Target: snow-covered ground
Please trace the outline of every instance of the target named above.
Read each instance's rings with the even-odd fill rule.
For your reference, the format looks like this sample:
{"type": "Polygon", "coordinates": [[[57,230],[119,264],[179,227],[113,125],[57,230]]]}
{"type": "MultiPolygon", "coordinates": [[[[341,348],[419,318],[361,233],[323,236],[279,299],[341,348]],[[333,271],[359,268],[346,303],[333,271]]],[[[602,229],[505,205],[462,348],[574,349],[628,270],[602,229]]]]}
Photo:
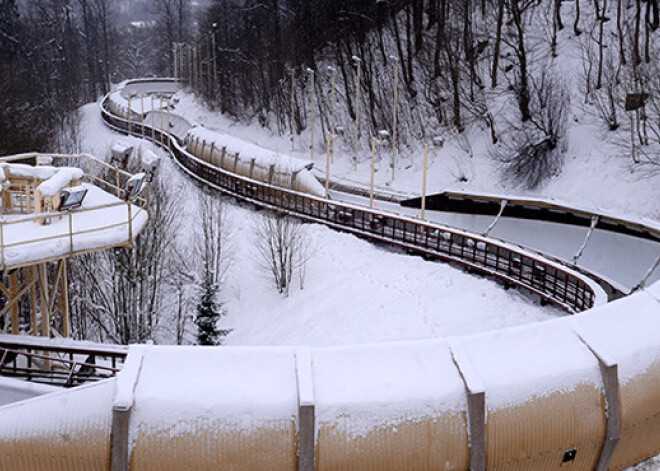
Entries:
{"type": "MultiPolygon", "coordinates": [[[[221,322],[221,328],[233,330],[226,338],[226,345],[287,345],[296,344],[331,345],[431,338],[485,331],[555,318],[564,314],[554,307],[540,305],[537,300],[517,290],[506,290],[494,281],[469,274],[443,263],[429,261],[375,245],[350,235],[337,232],[320,225],[306,225],[313,252],[307,267],[304,290],[296,285],[287,299],[276,292],[273,282],[260,268],[254,253],[256,230],[262,215],[251,207],[234,203],[232,199],[227,199],[225,206],[231,232],[231,263],[221,295],[226,316],[221,322]]],[[[107,157],[109,147],[121,136],[104,127],[95,104],[83,108],[82,133],[82,150],[102,158],[107,157]]],[[[137,147],[150,148],[164,157],[159,173],[170,181],[170,188],[189,194],[187,201],[194,202],[197,190],[163,151],[135,138],[121,137],[137,147]]],[[[196,222],[196,209],[186,207],[187,219],[183,224],[181,237],[189,241],[196,222]]],[[[184,96],[186,109],[176,109],[185,116],[188,108],[198,110],[189,96],[184,96]]],[[[261,143],[258,131],[253,129],[253,140],[261,143]]],[[[222,124],[225,119],[217,117],[217,122],[222,124]]]]}

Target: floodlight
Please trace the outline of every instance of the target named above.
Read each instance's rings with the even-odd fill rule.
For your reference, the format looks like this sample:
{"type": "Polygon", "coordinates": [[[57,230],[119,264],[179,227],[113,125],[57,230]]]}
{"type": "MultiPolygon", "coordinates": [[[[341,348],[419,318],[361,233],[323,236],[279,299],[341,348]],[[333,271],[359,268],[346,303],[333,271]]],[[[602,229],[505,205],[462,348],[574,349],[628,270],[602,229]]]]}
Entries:
{"type": "Polygon", "coordinates": [[[145,173],[138,173],[129,179],[124,186],[124,201],[131,201],[135,199],[143,190],[146,186],[147,182],[147,177],[145,173]]]}
{"type": "Polygon", "coordinates": [[[157,155],[148,150],[142,158],[142,173],[146,174],[146,182],[152,182],[155,174],[158,168],[160,163],[160,159],[157,155]]]}
{"type": "Polygon", "coordinates": [[[81,186],[72,187],[61,190],[60,195],[60,201],[58,209],[60,211],[66,211],[79,208],[81,206],[84,199],[87,193],[88,189],[81,185],[81,186]]]}
{"type": "Polygon", "coordinates": [[[327,70],[330,72],[334,72],[336,70],[335,68],[331,66],[327,66],[327,70]]]}
{"type": "Polygon", "coordinates": [[[394,62],[398,62],[399,59],[395,56],[394,55],[390,55],[389,58],[390,61],[394,62]]]}
{"type": "Polygon", "coordinates": [[[382,141],[389,142],[390,138],[390,133],[386,130],[379,130],[378,133],[378,139],[382,141]]]}
{"type": "Polygon", "coordinates": [[[335,130],[335,134],[338,136],[342,137],[344,136],[345,130],[343,126],[337,126],[335,130]]]}
{"type": "Polygon", "coordinates": [[[434,136],[432,140],[434,147],[441,149],[444,145],[444,138],[440,136],[434,136]]]}
{"type": "Polygon", "coordinates": [[[361,59],[357,56],[353,55],[355,56],[352,56],[352,60],[357,63],[361,62],[361,59]]]}

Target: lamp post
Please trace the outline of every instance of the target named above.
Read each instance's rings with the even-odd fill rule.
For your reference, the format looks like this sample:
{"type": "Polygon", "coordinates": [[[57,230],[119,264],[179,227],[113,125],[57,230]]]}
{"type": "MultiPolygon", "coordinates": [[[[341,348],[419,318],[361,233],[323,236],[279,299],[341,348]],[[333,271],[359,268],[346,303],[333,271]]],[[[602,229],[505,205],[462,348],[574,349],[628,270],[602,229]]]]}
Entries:
{"type": "Polygon", "coordinates": [[[156,143],[155,142],[155,130],[154,103],[154,94],[150,95],[151,99],[151,118],[152,138],[152,142],[156,143]]]}
{"type": "Polygon", "coordinates": [[[217,64],[216,39],[217,23],[213,23],[212,26],[213,30],[212,31],[212,44],[213,76],[213,99],[216,100],[217,74],[217,64]]]}
{"type": "Polygon", "coordinates": [[[163,104],[164,102],[164,95],[161,95],[159,101],[160,121],[160,140],[161,146],[164,142],[163,143],[164,120],[163,104]]]}
{"type": "Polygon", "coordinates": [[[344,130],[342,126],[336,128],[336,133],[328,133],[327,138],[327,150],[326,163],[325,186],[325,198],[329,198],[329,191],[330,169],[331,160],[334,154],[334,141],[344,136],[344,130]]]}
{"type": "Polygon", "coordinates": [[[188,86],[192,86],[193,85],[192,80],[193,73],[192,60],[193,56],[192,55],[192,49],[191,45],[187,45],[188,53],[188,86]]]}
{"type": "Polygon", "coordinates": [[[428,156],[429,153],[441,150],[444,145],[444,139],[441,137],[434,137],[433,140],[433,148],[426,144],[425,143],[424,150],[423,176],[422,187],[421,214],[421,218],[423,221],[425,217],[426,199],[426,186],[427,178],[428,156]]]}
{"type": "Polygon", "coordinates": [[[144,94],[140,93],[141,111],[141,130],[142,138],[143,140],[145,136],[144,119],[145,114],[144,113],[144,94]]]}
{"type": "Polygon", "coordinates": [[[295,69],[292,68],[290,72],[291,72],[291,110],[290,119],[291,141],[291,151],[293,152],[295,148],[295,131],[294,127],[295,109],[295,69]]]}
{"type": "Polygon", "coordinates": [[[375,166],[375,154],[376,146],[381,145],[387,145],[390,141],[389,131],[384,130],[378,131],[378,137],[372,137],[371,169],[370,188],[370,209],[374,208],[373,207],[374,197],[374,188],[375,166]]]}
{"type": "Polygon", "coordinates": [[[136,96],[136,92],[128,92],[128,112],[127,110],[128,127],[129,135],[132,135],[132,128],[131,109],[131,101],[134,96],[136,96]]]}
{"type": "Polygon", "coordinates": [[[361,64],[361,60],[358,56],[353,56],[352,59],[356,65],[357,69],[356,80],[356,112],[355,135],[355,172],[358,168],[358,149],[359,139],[360,105],[360,84],[361,64]]]}
{"type": "Polygon", "coordinates": [[[398,101],[398,77],[399,63],[398,59],[394,56],[390,56],[390,59],[394,68],[395,79],[394,82],[394,99],[393,120],[392,155],[392,181],[395,181],[396,169],[397,141],[397,123],[398,101]]]}
{"type": "Polygon", "coordinates": [[[310,149],[312,163],[314,160],[314,141],[315,119],[315,102],[314,98],[315,94],[315,72],[312,68],[307,68],[306,71],[311,77],[311,91],[310,96],[311,118],[311,140],[310,149]]]}
{"type": "MultiPolygon", "coordinates": [[[[335,87],[336,71],[334,67],[328,66],[327,69],[331,72],[332,76],[331,81],[331,120],[330,133],[336,133],[335,124],[335,110],[336,92],[335,87]]],[[[333,164],[334,162],[334,151],[331,157],[333,164]]],[[[327,190],[326,195],[327,197],[327,190]]]]}
{"type": "Polygon", "coordinates": [[[178,88],[178,79],[177,58],[177,44],[173,43],[172,47],[173,51],[173,69],[175,81],[175,84],[178,88]]]}

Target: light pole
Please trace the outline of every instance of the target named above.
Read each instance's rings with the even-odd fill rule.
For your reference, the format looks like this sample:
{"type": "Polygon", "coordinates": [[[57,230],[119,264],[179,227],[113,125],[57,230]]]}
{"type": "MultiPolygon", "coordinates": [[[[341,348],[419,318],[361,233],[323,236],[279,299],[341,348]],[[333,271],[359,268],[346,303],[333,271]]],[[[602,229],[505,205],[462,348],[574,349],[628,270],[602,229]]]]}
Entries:
{"type": "Polygon", "coordinates": [[[150,95],[151,99],[151,117],[152,137],[152,142],[156,143],[155,142],[155,126],[154,105],[154,94],[150,95]]]}
{"type": "Polygon", "coordinates": [[[390,59],[394,68],[395,77],[394,84],[394,98],[393,121],[392,153],[392,181],[395,181],[396,169],[397,141],[397,123],[398,101],[398,77],[399,63],[398,59],[394,56],[390,56],[390,59]]]}
{"type": "Polygon", "coordinates": [[[216,41],[216,37],[217,23],[213,23],[212,26],[213,30],[212,35],[213,72],[213,99],[216,100],[217,80],[217,62],[216,41]]]}
{"type": "Polygon", "coordinates": [[[142,139],[146,138],[145,137],[144,118],[145,117],[144,110],[144,94],[140,94],[141,106],[141,123],[142,139]]]}
{"type": "Polygon", "coordinates": [[[441,137],[433,137],[433,147],[429,147],[429,145],[425,143],[424,150],[423,177],[422,186],[421,214],[421,218],[423,221],[425,217],[426,199],[426,184],[427,178],[428,156],[429,153],[441,150],[444,145],[444,139],[441,137]]]}
{"type": "Polygon", "coordinates": [[[334,141],[344,136],[344,130],[342,126],[336,128],[336,133],[328,133],[327,138],[327,150],[326,163],[325,186],[325,198],[329,198],[330,165],[331,159],[334,154],[334,141]]]}
{"type": "Polygon", "coordinates": [[[132,128],[131,109],[131,101],[134,96],[136,96],[136,92],[128,92],[128,113],[127,111],[128,126],[129,136],[132,135],[132,128]]]}
{"type": "Polygon", "coordinates": [[[307,67],[306,72],[311,76],[311,91],[310,96],[311,118],[311,143],[310,147],[311,159],[314,163],[314,141],[315,119],[315,102],[314,98],[315,92],[315,73],[313,69],[307,67]]]}
{"type": "Polygon", "coordinates": [[[295,131],[294,127],[295,109],[295,69],[292,68],[290,72],[291,72],[291,111],[290,118],[291,140],[291,151],[293,152],[295,148],[295,131]]]}
{"type": "Polygon", "coordinates": [[[175,85],[178,86],[178,82],[177,57],[177,47],[176,43],[173,43],[172,47],[173,51],[173,69],[175,81],[175,85]]]}
{"type": "Polygon", "coordinates": [[[372,137],[372,144],[371,167],[370,190],[370,209],[374,208],[373,207],[374,197],[374,189],[375,167],[375,152],[376,146],[381,145],[387,145],[390,141],[389,131],[384,130],[378,131],[378,137],[372,137]]]}
{"type": "MultiPolygon", "coordinates": [[[[336,134],[335,123],[335,110],[336,92],[335,87],[336,71],[333,67],[329,66],[326,68],[331,72],[332,76],[331,81],[331,123],[330,132],[336,134]]],[[[334,151],[331,157],[332,159],[332,163],[334,163],[334,151]]],[[[326,198],[327,196],[327,190],[326,192],[326,198]]]]}
{"type": "Polygon", "coordinates": [[[160,122],[160,141],[161,145],[164,144],[163,139],[164,133],[163,135],[164,127],[164,110],[163,112],[164,95],[161,95],[159,100],[160,122]]]}
{"type": "Polygon", "coordinates": [[[356,82],[356,112],[355,135],[355,172],[358,168],[358,156],[359,132],[360,112],[360,82],[361,64],[361,60],[358,56],[353,56],[352,59],[356,65],[357,69],[356,82]]]}
{"type": "Polygon", "coordinates": [[[188,86],[191,87],[193,86],[193,80],[192,82],[193,73],[192,60],[193,62],[192,49],[191,45],[187,45],[188,53],[188,86]]]}

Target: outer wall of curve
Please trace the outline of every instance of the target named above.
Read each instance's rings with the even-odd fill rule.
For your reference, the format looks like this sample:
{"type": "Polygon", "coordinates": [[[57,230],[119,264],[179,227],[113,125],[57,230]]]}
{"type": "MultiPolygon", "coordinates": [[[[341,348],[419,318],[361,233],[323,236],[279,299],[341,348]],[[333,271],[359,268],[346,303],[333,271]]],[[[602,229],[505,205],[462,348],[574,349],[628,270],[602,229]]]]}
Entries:
{"type": "MultiPolygon", "coordinates": [[[[407,470],[454,469],[577,469],[619,470],[660,453],[660,286],[655,286],[579,315],[512,329],[454,339],[380,345],[319,348],[300,356],[291,348],[212,349],[153,347],[145,352],[130,351],[128,359],[144,353],[144,361],[130,382],[110,380],[0,408],[0,469],[129,469],[133,470],[206,469],[340,470],[353,469],[407,470]],[[203,420],[196,419],[187,398],[191,391],[177,387],[191,379],[193,365],[218,369],[195,383],[216,408],[207,408],[203,420]],[[224,395],[210,388],[221,374],[229,375],[224,395]],[[261,407],[265,413],[251,417],[249,428],[242,428],[239,417],[261,407]],[[271,378],[280,388],[254,383],[257,378],[271,378]],[[122,397],[123,414],[111,414],[118,397],[122,397]],[[257,391],[266,391],[255,404],[245,403],[257,391]]],[[[481,270],[488,269],[528,289],[536,289],[581,311],[603,300],[604,294],[590,278],[509,244],[442,227],[421,225],[442,253],[432,253],[481,270]]],[[[361,230],[407,248],[418,242],[417,229],[408,232],[408,219],[382,214],[394,224],[372,228],[365,219],[382,215],[348,205],[291,193],[286,211],[296,214],[307,204],[306,218],[356,233],[361,230]],[[326,219],[339,208],[350,211],[353,226],[326,219]]],[[[215,187],[255,204],[281,210],[272,199],[284,192],[257,182],[217,172],[215,187]]],[[[173,155],[186,172],[204,181],[213,169],[180,149],[173,155]]],[[[104,120],[121,132],[126,121],[103,112],[104,120]]]]}

